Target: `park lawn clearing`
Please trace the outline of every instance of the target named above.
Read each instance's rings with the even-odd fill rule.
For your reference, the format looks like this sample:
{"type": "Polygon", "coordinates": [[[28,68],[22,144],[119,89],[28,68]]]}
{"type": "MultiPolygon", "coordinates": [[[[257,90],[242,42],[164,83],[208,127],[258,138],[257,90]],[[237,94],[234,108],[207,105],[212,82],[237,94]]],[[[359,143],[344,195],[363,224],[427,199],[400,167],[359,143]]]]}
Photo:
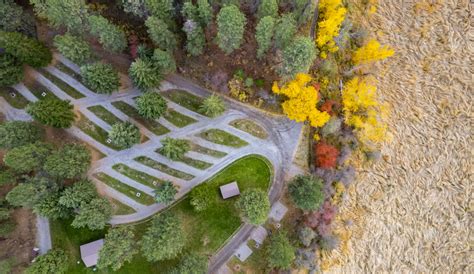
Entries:
{"type": "Polygon", "coordinates": [[[177,104],[192,111],[205,116],[209,116],[204,114],[200,110],[200,108],[204,101],[204,98],[195,95],[183,90],[169,90],[161,93],[162,95],[177,104]]]}
{"type": "Polygon", "coordinates": [[[194,123],[198,121],[190,117],[180,113],[170,108],[163,115],[164,118],[171,123],[176,126],[180,128],[181,128],[194,123]]]}
{"type": "Polygon", "coordinates": [[[33,95],[39,99],[53,98],[60,99],[59,97],[58,97],[52,92],[41,84],[35,80],[31,81],[25,81],[24,84],[33,95]]]}
{"type": "Polygon", "coordinates": [[[227,154],[227,153],[211,149],[207,148],[191,142],[189,142],[191,149],[189,150],[210,156],[216,158],[222,158],[226,156],[227,154]]]}
{"type": "Polygon", "coordinates": [[[79,118],[75,123],[75,125],[85,133],[100,143],[110,148],[117,150],[121,150],[121,148],[115,145],[111,142],[109,143],[106,141],[110,138],[108,138],[108,132],[103,129],[91,121],[83,115],[84,114],[79,113],[79,118]]]}
{"type": "Polygon", "coordinates": [[[14,108],[19,109],[23,109],[28,105],[29,101],[19,92],[13,88],[11,87],[0,87],[0,96],[4,98],[7,103],[14,108]],[[14,94],[13,96],[11,95],[14,94]]]}
{"type": "MultiPolygon", "coordinates": [[[[139,273],[143,274],[160,273],[165,273],[178,264],[180,259],[187,253],[197,252],[209,256],[213,255],[217,250],[227,242],[242,224],[239,214],[234,204],[238,197],[225,200],[220,197],[219,186],[237,180],[241,191],[250,188],[259,188],[265,190],[269,189],[273,171],[270,164],[265,158],[255,155],[250,155],[235,161],[204,183],[208,184],[212,187],[215,199],[209,208],[202,212],[196,212],[191,205],[189,196],[179,201],[168,210],[180,217],[184,227],[186,238],[186,245],[183,249],[183,253],[178,258],[152,263],[148,262],[139,252],[130,263],[126,263],[119,271],[113,272],[109,269],[99,270],[99,273],[139,273]]],[[[72,220],[53,220],[51,224],[51,228],[54,248],[62,248],[69,254],[69,268],[67,273],[93,273],[92,268],[86,269],[81,261],[80,265],[76,263],[80,259],[79,246],[104,237],[106,231],[91,231],[87,229],[75,229],[69,226],[72,220]]],[[[149,220],[134,225],[136,240],[139,241],[149,225],[149,220]]]]}
{"type": "Polygon", "coordinates": [[[142,125],[155,134],[159,136],[167,133],[171,131],[156,121],[143,118],[138,112],[138,110],[134,107],[127,103],[122,101],[114,101],[116,102],[112,102],[112,105],[142,125]]]}
{"type": "Polygon", "coordinates": [[[252,121],[247,119],[238,119],[231,122],[230,125],[238,129],[248,133],[256,137],[262,139],[264,139],[268,138],[268,134],[265,130],[264,128],[252,121]]]}
{"type": "Polygon", "coordinates": [[[165,181],[158,178],[157,178],[146,173],[132,168],[124,164],[120,163],[115,165],[111,167],[116,171],[130,178],[135,181],[154,189],[155,188],[159,185],[163,183],[165,181]]]}
{"type": "Polygon", "coordinates": [[[85,96],[62,80],[44,69],[39,69],[38,71],[46,78],[56,86],[64,92],[73,98],[76,99],[84,98],[85,96]]]}
{"type": "Polygon", "coordinates": [[[208,130],[200,133],[199,136],[200,137],[208,141],[218,144],[232,147],[239,148],[248,145],[248,143],[240,138],[225,131],[218,129],[210,129],[208,130]]]}
{"type": "Polygon", "coordinates": [[[98,105],[94,106],[88,107],[88,110],[95,114],[95,115],[108,124],[112,126],[117,123],[119,123],[123,122],[122,120],[109,111],[104,107],[100,105],[98,105]]]}
{"type": "Polygon", "coordinates": [[[120,192],[134,200],[139,203],[146,205],[150,205],[155,203],[155,199],[151,196],[147,194],[142,191],[128,185],[104,173],[100,172],[95,174],[94,173],[94,177],[98,179],[98,180],[120,192]],[[139,197],[136,193],[140,193],[139,197]]]}
{"type": "Polygon", "coordinates": [[[190,174],[174,169],[170,167],[165,164],[163,164],[145,156],[140,156],[134,159],[134,160],[144,165],[157,170],[161,172],[165,173],[171,176],[185,180],[190,180],[194,178],[194,176],[190,174]]]}

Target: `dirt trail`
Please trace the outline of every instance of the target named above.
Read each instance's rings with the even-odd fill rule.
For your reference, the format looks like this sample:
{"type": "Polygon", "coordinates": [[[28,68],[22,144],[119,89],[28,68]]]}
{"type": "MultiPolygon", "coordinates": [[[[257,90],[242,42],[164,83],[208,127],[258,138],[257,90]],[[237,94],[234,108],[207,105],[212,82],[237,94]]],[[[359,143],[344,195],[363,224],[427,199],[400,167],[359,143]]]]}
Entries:
{"type": "Polygon", "coordinates": [[[472,135],[473,69],[474,33],[470,25],[473,6],[468,0],[460,1],[451,0],[437,1],[414,1],[384,0],[379,2],[378,11],[367,24],[381,42],[391,44],[397,51],[396,56],[382,67],[378,93],[393,107],[390,124],[394,140],[383,148],[384,160],[369,169],[359,171],[360,176],[350,197],[349,206],[344,214],[355,219],[348,255],[338,254],[332,255],[345,262],[344,267],[332,269],[338,273],[384,273],[388,272],[407,273],[474,273],[470,229],[472,225],[473,139],[472,135]]]}

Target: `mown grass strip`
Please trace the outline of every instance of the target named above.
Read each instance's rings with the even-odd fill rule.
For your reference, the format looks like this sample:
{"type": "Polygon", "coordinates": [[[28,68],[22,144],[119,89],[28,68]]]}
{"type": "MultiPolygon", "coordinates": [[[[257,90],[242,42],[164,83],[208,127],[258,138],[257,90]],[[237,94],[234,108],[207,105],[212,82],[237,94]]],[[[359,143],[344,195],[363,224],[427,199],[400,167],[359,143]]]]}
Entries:
{"type": "Polygon", "coordinates": [[[194,176],[190,174],[174,169],[170,167],[165,164],[163,164],[145,156],[140,156],[134,159],[134,160],[144,165],[157,170],[161,172],[165,173],[171,176],[185,180],[190,180],[194,178],[194,176]]]}
{"type": "Polygon", "coordinates": [[[10,106],[11,106],[17,109],[23,109],[28,105],[29,101],[19,92],[13,88],[9,87],[0,87],[0,96],[4,98],[10,106]]]}
{"type": "Polygon", "coordinates": [[[181,128],[194,123],[198,121],[190,117],[180,113],[172,109],[168,109],[163,115],[164,118],[171,123],[176,126],[181,128]]]}
{"type": "MultiPolygon", "coordinates": [[[[203,170],[204,170],[212,166],[212,164],[208,163],[207,162],[195,159],[185,156],[184,156],[179,159],[175,160],[172,161],[176,161],[181,162],[198,169],[203,170]]],[[[165,156],[159,149],[155,151],[161,155],[165,156]]]]}
{"type": "Polygon", "coordinates": [[[82,82],[82,78],[80,74],[76,72],[67,66],[60,62],[57,62],[57,64],[55,66],[57,69],[68,75],[74,79],[79,82],[82,82]]]}
{"type": "Polygon", "coordinates": [[[54,93],[44,86],[35,80],[33,81],[25,81],[24,84],[33,95],[39,99],[54,98],[60,99],[54,93]]]}
{"type": "Polygon", "coordinates": [[[93,175],[97,178],[97,179],[118,191],[129,197],[139,203],[145,205],[150,205],[155,203],[155,199],[151,196],[145,193],[118,180],[104,173],[100,172],[93,175]],[[137,193],[141,193],[138,196],[137,193]]]}
{"type": "Polygon", "coordinates": [[[208,155],[215,158],[222,158],[226,156],[227,154],[227,153],[220,151],[215,150],[204,147],[194,143],[190,143],[191,147],[191,149],[189,150],[194,151],[203,154],[208,155]]]}
{"type": "Polygon", "coordinates": [[[85,133],[100,143],[110,148],[117,150],[123,149],[115,145],[111,142],[109,143],[107,142],[108,138],[108,132],[103,129],[85,117],[83,114],[79,113],[79,118],[75,123],[75,125],[85,133]]]}
{"type": "Polygon", "coordinates": [[[230,125],[238,129],[248,133],[256,137],[261,139],[265,139],[268,138],[268,134],[265,130],[264,128],[252,121],[247,119],[238,119],[231,122],[230,125]]]}
{"type": "Polygon", "coordinates": [[[148,120],[144,118],[138,113],[137,109],[130,105],[122,101],[115,101],[117,102],[112,102],[112,105],[127,115],[135,120],[139,123],[155,134],[159,136],[167,133],[171,131],[159,123],[153,120],[148,120]]]}
{"type": "Polygon", "coordinates": [[[203,114],[200,110],[201,105],[203,104],[204,98],[195,95],[183,90],[168,90],[170,91],[165,91],[161,93],[162,95],[177,104],[199,114],[207,116],[208,115],[203,114]]]}
{"type": "Polygon", "coordinates": [[[70,96],[75,99],[85,98],[84,97],[86,96],[81,93],[69,85],[65,82],[44,69],[39,69],[39,72],[56,86],[70,96]]]}
{"type": "Polygon", "coordinates": [[[135,181],[154,189],[155,188],[164,182],[165,181],[158,178],[157,178],[146,173],[132,168],[124,164],[119,163],[111,167],[114,169],[114,170],[130,178],[135,181]]]}
{"type": "Polygon", "coordinates": [[[98,117],[104,121],[111,126],[117,123],[123,122],[119,118],[109,111],[104,107],[100,105],[97,105],[95,106],[88,107],[88,110],[95,114],[98,117]]]}
{"type": "Polygon", "coordinates": [[[208,141],[218,144],[232,147],[239,148],[248,145],[248,143],[240,138],[225,131],[218,129],[210,129],[208,130],[200,133],[199,136],[200,137],[208,141]]]}

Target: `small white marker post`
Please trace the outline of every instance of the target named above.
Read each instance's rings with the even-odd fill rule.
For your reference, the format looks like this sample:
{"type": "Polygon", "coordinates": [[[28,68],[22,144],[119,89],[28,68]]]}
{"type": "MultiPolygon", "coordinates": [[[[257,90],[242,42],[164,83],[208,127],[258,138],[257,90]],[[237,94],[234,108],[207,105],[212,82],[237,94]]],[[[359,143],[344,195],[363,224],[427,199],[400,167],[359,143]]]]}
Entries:
{"type": "Polygon", "coordinates": [[[140,191],[139,193],[138,191],[136,194],[136,197],[140,197],[141,195],[140,191]]]}
{"type": "Polygon", "coordinates": [[[41,96],[42,94],[42,97],[45,97],[47,94],[44,92],[42,92],[41,96]]]}
{"type": "Polygon", "coordinates": [[[10,94],[11,97],[16,97],[16,94],[12,92],[10,94]]]}
{"type": "Polygon", "coordinates": [[[112,141],[111,139],[107,139],[106,141],[109,145],[112,141]]]}

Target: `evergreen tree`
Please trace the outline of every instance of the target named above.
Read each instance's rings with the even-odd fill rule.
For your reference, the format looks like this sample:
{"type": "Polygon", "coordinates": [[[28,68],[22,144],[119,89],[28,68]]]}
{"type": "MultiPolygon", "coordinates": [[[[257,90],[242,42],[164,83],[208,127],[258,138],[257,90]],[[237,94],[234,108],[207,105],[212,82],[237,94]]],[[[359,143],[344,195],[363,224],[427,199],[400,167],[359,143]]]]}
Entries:
{"type": "Polygon", "coordinates": [[[167,74],[172,73],[176,71],[176,64],[173,56],[171,52],[162,50],[158,48],[157,47],[154,51],[152,58],[152,61],[157,68],[164,74],[167,74]]]}
{"type": "Polygon", "coordinates": [[[307,73],[314,61],[318,53],[314,42],[311,38],[307,37],[298,37],[289,45],[284,49],[282,58],[283,58],[282,66],[280,70],[280,75],[283,77],[288,77],[292,78],[298,73],[307,73]]]}
{"type": "Polygon", "coordinates": [[[34,10],[39,17],[47,19],[50,25],[54,27],[54,28],[65,27],[70,31],[76,33],[83,33],[87,28],[88,7],[85,0],[30,0],[30,3],[33,4],[34,10]]]}
{"type": "Polygon", "coordinates": [[[141,89],[146,91],[147,89],[159,86],[160,83],[163,79],[163,75],[161,71],[154,65],[152,61],[139,58],[137,58],[131,65],[129,69],[129,74],[133,81],[136,86],[141,89]]]}
{"type": "Polygon", "coordinates": [[[34,177],[32,178],[27,178],[26,182],[19,184],[14,188],[7,194],[6,199],[11,205],[16,206],[21,206],[31,208],[38,204],[38,202],[42,201],[51,195],[58,192],[59,188],[57,184],[43,177],[34,177]]]}
{"type": "Polygon", "coordinates": [[[169,30],[165,22],[157,17],[151,16],[144,22],[148,29],[148,33],[154,44],[160,48],[160,49],[172,51],[176,48],[177,43],[175,35],[169,30]]]}
{"type": "Polygon", "coordinates": [[[190,146],[187,140],[180,139],[176,139],[169,137],[167,137],[161,140],[162,147],[160,149],[160,153],[164,155],[166,157],[173,160],[177,160],[181,159],[184,155],[184,154],[190,150],[190,146]]]}
{"type": "Polygon", "coordinates": [[[81,67],[81,75],[85,85],[93,91],[99,93],[103,93],[108,94],[118,90],[120,86],[120,78],[117,71],[112,67],[112,65],[99,62],[95,62],[97,63],[88,64],[81,67]]]}
{"type": "Polygon", "coordinates": [[[6,32],[0,31],[0,48],[3,48],[4,53],[8,54],[14,57],[18,62],[29,65],[35,68],[43,67],[48,65],[52,60],[52,55],[49,49],[42,43],[34,39],[30,38],[23,34],[16,32],[6,32]]]}
{"type": "Polygon", "coordinates": [[[261,18],[268,16],[275,18],[278,16],[278,5],[276,0],[261,0],[258,9],[258,17],[261,18]]]}
{"type": "Polygon", "coordinates": [[[66,188],[61,194],[61,196],[58,201],[60,205],[74,210],[79,209],[82,204],[86,204],[90,203],[93,199],[98,197],[95,186],[91,181],[85,179],[75,183],[71,186],[66,188]]]}
{"type": "Polygon", "coordinates": [[[246,189],[242,194],[238,201],[236,202],[236,206],[241,212],[243,218],[250,223],[254,225],[259,225],[263,224],[266,220],[270,209],[270,202],[267,194],[265,191],[258,189],[246,189]]]}
{"type": "Polygon", "coordinates": [[[222,8],[219,13],[217,17],[217,24],[218,28],[217,41],[218,46],[227,54],[231,54],[234,50],[239,48],[242,42],[246,20],[245,15],[234,5],[227,5],[222,8]]]}
{"type": "Polygon", "coordinates": [[[50,193],[44,198],[38,201],[33,207],[33,212],[47,218],[57,220],[55,219],[67,218],[70,213],[69,209],[59,204],[59,200],[62,194],[58,191],[56,192],[50,193]]]}
{"type": "Polygon", "coordinates": [[[22,10],[21,6],[17,5],[15,2],[6,0],[8,1],[0,1],[0,29],[6,31],[10,32],[17,31],[20,27],[22,23],[23,10],[22,10]]]}
{"type": "Polygon", "coordinates": [[[167,109],[167,104],[166,100],[162,98],[161,94],[154,92],[147,92],[136,98],[136,103],[139,114],[147,119],[157,119],[163,115],[167,109]]]}
{"type": "Polygon", "coordinates": [[[117,123],[113,125],[109,133],[109,137],[114,144],[122,148],[129,148],[136,144],[140,143],[140,137],[141,137],[139,129],[136,126],[129,122],[120,122],[122,123],[117,123]]]}
{"type": "Polygon", "coordinates": [[[67,144],[48,157],[44,165],[44,170],[49,174],[56,177],[67,179],[72,179],[80,176],[86,173],[90,166],[91,160],[91,156],[89,150],[85,146],[78,144],[67,144]]]}
{"type": "Polygon", "coordinates": [[[283,50],[284,49],[289,45],[295,35],[297,31],[296,21],[295,20],[292,14],[284,14],[279,18],[275,27],[275,32],[274,39],[276,48],[283,50]]]}
{"type": "Polygon", "coordinates": [[[91,15],[88,19],[91,34],[98,38],[102,46],[106,49],[115,52],[122,52],[127,46],[127,41],[124,33],[121,29],[110,22],[105,18],[99,15],[91,15]]]}
{"type": "Polygon", "coordinates": [[[289,269],[291,265],[295,258],[295,249],[290,243],[287,237],[285,232],[281,231],[280,232],[273,234],[270,239],[270,243],[268,247],[266,253],[269,267],[273,268],[284,269],[282,270],[289,269]]]}
{"type": "Polygon", "coordinates": [[[26,111],[36,120],[46,125],[58,128],[69,128],[72,124],[75,118],[73,110],[73,105],[67,100],[61,100],[55,97],[47,98],[31,103],[27,106],[26,111]]]}
{"type": "Polygon", "coordinates": [[[322,180],[318,178],[311,176],[296,176],[288,186],[288,190],[291,198],[297,207],[305,211],[311,211],[319,209],[322,204],[324,200],[323,187],[322,180]]]}
{"type": "Polygon", "coordinates": [[[203,53],[206,41],[205,42],[205,37],[203,29],[194,21],[189,19],[184,23],[183,30],[186,34],[187,39],[186,42],[186,48],[187,52],[193,56],[197,56],[202,54],[203,53]]]}
{"type": "Polygon", "coordinates": [[[43,135],[43,131],[38,127],[32,123],[21,121],[8,121],[0,124],[0,148],[4,148],[9,149],[33,143],[37,141],[42,139],[43,135]]]}
{"type": "Polygon", "coordinates": [[[155,195],[155,199],[157,203],[162,203],[166,205],[168,205],[174,201],[175,195],[176,195],[178,191],[177,189],[172,182],[168,181],[166,181],[157,187],[154,191],[155,195]]]}
{"type": "Polygon", "coordinates": [[[91,230],[98,230],[103,229],[106,225],[112,214],[112,208],[108,200],[104,198],[93,198],[89,203],[85,203],[81,204],[80,208],[71,225],[71,226],[75,228],[79,228],[86,227],[91,230]]]}
{"type": "Polygon", "coordinates": [[[211,95],[204,100],[202,105],[200,106],[199,111],[207,116],[212,117],[216,117],[222,114],[225,110],[225,105],[222,99],[218,96],[214,94],[211,95]]]}
{"type": "Polygon", "coordinates": [[[89,44],[84,40],[81,37],[72,35],[72,34],[67,33],[63,35],[56,35],[54,38],[54,46],[58,49],[61,54],[73,62],[80,65],[86,62],[92,57],[92,53],[89,44]]]}
{"type": "Polygon", "coordinates": [[[9,86],[14,85],[22,81],[24,76],[22,64],[15,59],[14,57],[9,54],[2,54],[0,57],[0,87],[5,86],[9,86]]]}
{"type": "Polygon", "coordinates": [[[145,0],[147,9],[149,11],[150,15],[163,21],[168,27],[168,28],[172,29],[175,27],[175,23],[173,19],[175,13],[173,5],[173,0],[145,0]]]}
{"type": "Polygon", "coordinates": [[[269,16],[266,16],[261,19],[256,27],[256,31],[255,35],[258,46],[257,52],[257,56],[259,59],[262,58],[267,51],[270,47],[272,42],[272,40],[274,33],[275,24],[275,20],[274,18],[269,16]]]}
{"type": "Polygon", "coordinates": [[[156,216],[152,219],[151,223],[140,242],[142,254],[149,262],[153,262],[172,259],[176,257],[183,249],[186,241],[186,237],[184,233],[180,219],[176,216],[169,212],[166,212],[156,216]]]}
{"type": "Polygon", "coordinates": [[[123,226],[122,227],[114,228],[110,229],[106,235],[104,241],[104,245],[101,249],[99,253],[98,268],[102,269],[110,267],[115,271],[119,270],[123,265],[123,264],[131,261],[133,257],[138,251],[134,237],[134,233],[130,226],[123,226]]]}
{"type": "Polygon", "coordinates": [[[170,274],[184,274],[182,273],[191,274],[203,274],[207,273],[208,267],[208,265],[207,258],[203,255],[196,253],[192,253],[194,254],[188,254],[184,255],[177,266],[171,270],[170,274]]]}
{"type": "Polygon", "coordinates": [[[26,173],[39,170],[43,167],[45,160],[51,151],[51,146],[47,144],[41,143],[37,143],[29,144],[19,147],[14,148],[10,150],[6,153],[4,157],[4,161],[5,165],[9,167],[15,171],[19,173],[26,173]]]}
{"type": "Polygon", "coordinates": [[[31,266],[26,269],[25,274],[48,274],[52,273],[59,274],[66,273],[69,266],[68,264],[69,262],[67,254],[63,250],[59,249],[50,249],[46,254],[38,256],[35,261],[31,266]]]}

